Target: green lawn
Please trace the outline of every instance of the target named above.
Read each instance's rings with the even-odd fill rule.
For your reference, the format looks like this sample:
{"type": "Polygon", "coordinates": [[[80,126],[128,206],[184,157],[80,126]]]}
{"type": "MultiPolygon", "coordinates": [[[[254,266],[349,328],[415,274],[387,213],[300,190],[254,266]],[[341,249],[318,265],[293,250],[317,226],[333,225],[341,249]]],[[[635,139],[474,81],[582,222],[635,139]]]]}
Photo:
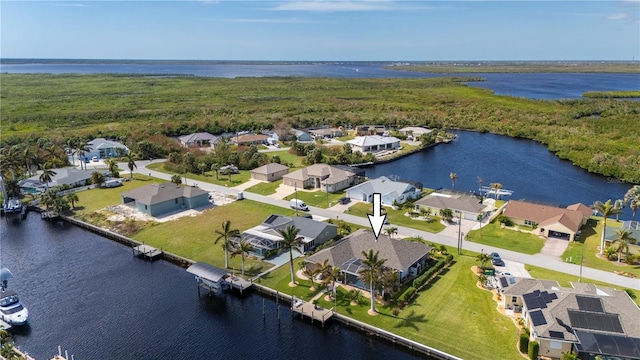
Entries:
{"type": "Polygon", "coordinates": [[[301,168],[306,166],[302,164],[302,160],[305,158],[289,153],[289,151],[287,150],[282,150],[280,151],[269,152],[266,154],[270,157],[271,157],[276,155],[280,157],[282,163],[292,164],[294,168],[301,168]]]}
{"type": "Polygon", "coordinates": [[[134,174],[134,180],[123,182],[123,186],[112,188],[96,188],[84,191],[77,192],[79,200],[76,204],[76,208],[74,211],[74,215],[85,215],[106,207],[122,203],[121,193],[140,187],[155,183],[161,183],[166,181],[138,174],[134,174]]]}
{"type": "MultiPolygon", "coordinates": [[[[289,284],[291,280],[291,276],[289,262],[260,278],[256,282],[260,284],[287,294],[295,296],[306,301],[310,301],[313,296],[322,290],[320,286],[316,286],[316,291],[311,291],[310,289],[312,285],[310,280],[304,280],[296,277],[296,281],[298,285],[294,287],[290,287],[289,284]]],[[[294,259],[294,272],[297,272],[300,268],[300,264],[303,260],[303,258],[294,259]]]]}
{"type": "Polygon", "coordinates": [[[267,196],[275,193],[277,188],[281,185],[283,181],[281,180],[277,180],[279,181],[269,182],[263,182],[255,185],[246,189],[247,192],[250,192],[258,194],[267,196]]]}
{"type": "MultiPolygon", "coordinates": [[[[250,179],[251,175],[250,171],[246,170],[240,170],[238,174],[224,175],[219,173],[217,178],[215,172],[209,171],[204,174],[205,175],[190,173],[182,174],[183,178],[183,185],[185,176],[189,178],[186,185],[193,185],[199,182],[205,182],[218,185],[232,187],[245,183],[250,179]]],[[[147,168],[172,175],[175,173],[164,170],[163,163],[159,162],[147,166],[147,168]]]]}
{"type": "MultiPolygon", "coordinates": [[[[619,263],[598,257],[601,237],[603,226],[602,217],[593,216],[582,230],[581,238],[577,241],[571,242],[562,256],[563,259],[571,258],[571,261],[576,264],[579,264],[583,245],[584,247],[584,257],[583,266],[606,271],[620,271],[629,272],[640,277],[640,265],[627,265],[623,263],[619,263]]],[[[613,219],[607,219],[607,228],[620,227],[621,223],[613,219]]],[[[640,253],[640,247],[632,245],[629,250],[633,253],[640,253]]]]}
{"type": "MultiPolygon", "coordinates": [[[[442,231],[446,226],[440,223],[440,218],[436,216],[431,216],[432,220],[428,222],[420,219],[420,218],[414,220],[407,216],[404,216],[408,209],[395,210],[385,206],[383,211],[386,211],[388,220],[391,225],[397,225],[404,226],[424,231],[435,233],[442,231]]],[[[372,214],[372,205],[365,203],[358,203],[353,205],[349,209],[349,214],[367,218],[367,214],[372,214]]]]}
{"type": "MultiPolygon", "coordinates": [[[[215,231],[221,229],[221,224],[228,219],[231,223],[232,229],[245,230],[261,223],[272,213],[292,215],[294,211],[244,199],[230,204],[210,209],[195,217],[185,217],[169,222],[155,224],[144,229],[132,236],[134,239],[193,260],[205,262],[220,267],[224,268],[224,253],[220,243],[216,245],[214,241],[217,236],[215,231]]],[[[253,260],[246,260],[246,268],[249,275],[256,275],[271,266],[266,263],[253,260]]],[[[238,271],[241,267],[241,257],[230,259],[230,266],[238,271]]]]}
{"type": "MultiPolygon", "coordinates": [[[[533,278],[548,279],[554,280],[558,281],[561,286],[566,287],[571,287],[570,282],[578,282],[578,276],[576,276],[551,270],[544,268],[537,267],[532,265],[526,264],[525,267],[526,269],[533,278]]],[[[613,288],[620,290],[627,290],[618,286],[602,282],[589,279],[583,279],[583,282],[592,283],[601,286],[613,288]]],[[[630,289],[630,290],[635,296],[634,300],[640,307],[640,290],[630,289]]]]}
{"type": "Polygon", "coordinates": [[[496,247],[527,254],[538,254],[544,245],[544,240],[532,234],[508,229],[502,229],[499,224],[494,222],[485,226],[480,230],[471,230],[466,236],[466,240],[488,245],[494,247],[496,247]]]}
{"type": "MultiPolygon", "coordinates": [[[[345,192],[333,193],[329,193],[318,190],[318,191],[309,192],[307,191],[297,191],[297,199],[304,201],[308,206],[312,206],[322,208],[327,208],[336,204],[338,199],[345,196],[345,192]],[[328,206],[328,202],[330,202],[330,206],[328,206]]],[[[295,193],[283,198],[286,200],[296,199],[296,195],[295,193]]]]}

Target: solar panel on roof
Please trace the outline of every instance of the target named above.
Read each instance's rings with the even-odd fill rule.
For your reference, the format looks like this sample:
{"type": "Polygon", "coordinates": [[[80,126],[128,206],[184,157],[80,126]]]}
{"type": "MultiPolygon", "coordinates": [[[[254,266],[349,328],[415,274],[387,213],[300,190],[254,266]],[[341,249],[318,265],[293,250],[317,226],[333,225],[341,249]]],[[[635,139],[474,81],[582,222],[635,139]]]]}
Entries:
{"type": "Polygon", "coordinates": [[[501,277],[500,280],[501,285],[504,289],[505,288],[509,286],[506,278],[505,277],[501,277]]]}
{"type": "Polygon", "coordinates": [[[613,332],[624,333],[619,318],[617,314],[587,312],[579,310],[568,309],[568,312],[571,324],[574,327],[592,330],[606,331],[613,332]]]}
{"type": "Polygon", "coordinates": [[[551,338],[560,339],[564,339],[564,333],[559,331],[549,331],[549,334],[551,338]]]}
{"type": "Polygon", "coordinates": [[[533,293],[523,294],[523,299],[526,305],[527,309],[531,310],[538,309],[540,308],[540,304],[539,304],[537,296],[533,293]]]}
{"type": "Polygon", "coordinates": [[[584,296],[576,295],[576,299],[580,310],[596,312],[604,312],[604,310],[601,299],[597,298],[584,296]]]}
{"type": "Polygon", "coordinates": [[[547,324],[546,320],[542,311],[538,310],[529,313],[531,320],[535,326],[543,325],[547,324]]]}

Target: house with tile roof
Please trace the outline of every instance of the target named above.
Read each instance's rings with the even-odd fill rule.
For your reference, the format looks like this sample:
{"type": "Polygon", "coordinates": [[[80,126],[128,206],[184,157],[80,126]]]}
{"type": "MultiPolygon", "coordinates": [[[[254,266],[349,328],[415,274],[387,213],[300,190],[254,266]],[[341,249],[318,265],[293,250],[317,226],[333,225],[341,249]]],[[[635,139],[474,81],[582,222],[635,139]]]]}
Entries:
{"type": "Polygon", "coordinates": [[[74,168],[54,168],[55,175],[51,176],[51,181],[47,184],[40,182],[41,170],[37,171],[36,175],[19,181],[18,186],[23,190],[27,192],[44,192],[47,186],[50,187],[61,186],[65,185],[73,188],[88,185],[91,183],[91,179],[93,172],[98,172],[104,175],[108,173],[107,169],[99,170],[93,170],[87,171],[74,168]]]}
{"type": "Polygon", "coordinates": [[[206,132],[201,132],[199,133],[195,133],[186,135],[179,137],[180,142],[182,146],[187,147],[209,147],[214,146],[221,139],[216,136],[206,132]]]}
{"type": "Polygon", "coordinates": [[[208,192],[196,187],[188,186],[181,186],[168,182],[160,184],[153,184],[128,191],[121,194],[123,204],[128,204],[132,203],[140,212],[153,216],[159,216],[176,211],[198,208],[209,204],[208,192]]]}
{"type": "Polygon", "coordinates": [[[361,183],[365,178],[365,170],[363,169],[341,165],[314,164],[305,168],[283,175],[283,184],[288,186],[295,187],[302,189],[311,188],[321,189],[330,192],[337,192],[354,185],[361,183]]]}
{"type": "Polygon", "coordinates": [[[442,192],[434,192],[418,200],[414,203],[416,212],[423,208],[431,211],[432,214],[438,214],[443,209],[451,209],[455,213],[460,212],[461,218],[468,220],[478,220],[483,218],[489,211],[493,209],[493,205],[491,205],[487,202],[481,204],[479,199],[476,196],[459,192],[446,193],[442,192]]]}
{"type": "Polygon", "coordinates": [[[550,237],[572,241],[575,240],[575,236],[586,223],[592,213],[584,204],[575,204],[565,208],[549,205],[532,203],[528,202],[511,200],[507,204],[503,214],[509,218],[517,225],[523,225],[537,227],[539,234],[545,237],[550,237]]]}
{"type": "Polygon", "coordinates": [[[384,176],[380,177],[352,187],[346,190],[347,196],[355,200],[367,202],[372,202],[374,193],[381,193],[381,201],[383,205],[392,206],[395,201],[401,204],[408,200],[417,199],[422,191],[410,183],[398,181],[393,181],[384,176]]]}
{"type": "Polygon", "coordinates": [[[371,249],[379,252],[378,259],[386,259],[384,266],[399,272],[401,282],[411,279],[419,275],[426,269],[431,247],[421,243],[391,238],[381,233],[377,239],[370,229],[360,229],[333,246],[329,248],[321,250],[305,259],[312,270],[327,260],[329,265],[339,267],[343,277],[343,283],[368,290],[369,284],[363,284],[359,277],[359,270],[363,268],[362,260],[364,259],[363,251],[367,252],[371,249]]]}
{"type": "Polygon", "coordinates": [[[283,230],[288,226],[293,226],[300,230],[298,234],[302,239],[303,245],[297,250],[302,254],[336,237],[337,235],[337,226],[332,224],[303,217],[294,217],[272,214],[259,225],[245,231],[241,233],[241,238],[236,238],[231,240],[232,245],[237,245],[242,239],[253,246],[252,254],[262,258],[264,258],[283,249],[281,242],[283,238],[277,230],[283,230]]]}
{"type": "Polygon", "coordinates": [[[289,173],[289,167],[278,163],[270,163],[257,168],[251,170],[251,178],[257,180],[271,182],[279,180],[285,175],[289,173]]]}
{"type": "Polygon", "coordinates": [[[620,359],[640,359],[640,310],[626,292],[586,283],[571,283],[571,288],[560,287],[556,281],[529,279],[519,279],[512,284],[501,288],[504,306],[518,297],[521,302],[521,311],[530,335],[530,341],[537,341],[540,345],[539,355],[556,359],[561,357],[563,352],[575,351],[581,359],[592,359],[596,356],[620,359]]]}
{"type": "Polygon", "coordinates": [[[339,137],[344,135],[344,131],[340,128],[322,128],[318,129],[314,129],[309,131],[310,134],[317,138],[323,138],[327,137],[330,138],[339,137]]]}
{"type": "Polygon", "coordinates": [[[400,146],[400,139],[393,137],[387,137],[376,135],[370,135],[368,136],[360,136],[350,140],[346,141],[346,143],[350,144],[353,151],[358,151],[362,153],[368,153],[381,151],[385,150],[389,150],[398,149],[400,146]]]}

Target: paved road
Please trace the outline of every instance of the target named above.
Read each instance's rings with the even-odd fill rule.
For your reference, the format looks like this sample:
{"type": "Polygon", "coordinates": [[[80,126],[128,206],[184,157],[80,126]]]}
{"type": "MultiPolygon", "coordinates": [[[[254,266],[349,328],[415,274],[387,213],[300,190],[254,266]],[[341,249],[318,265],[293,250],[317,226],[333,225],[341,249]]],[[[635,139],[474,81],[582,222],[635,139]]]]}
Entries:
{"type": "MultiPolygon", "coordinates": [[[[563,262],[555,257],[538,254],[534,255],[525,254],[466,241],[463,241],[462,249],[477,252],[498,252],[504,259],[549,269],[579,276],[581,266],[563,262]]],[[[605,271],[583,267],[582,272],[583,278],[605,282],[626,288],[640,290],[640,279],[633,279],[605,271]]],[[[419,236],[427,241],[457,247],[457,237],[437,234],[391,224],[398,228],[398,236],[419,236]]],[[[334,219],[341,219],[362,226],[370,226],[368,219],[344,213],[314,207],[310,207],[312,214],[334,219]]],[[[289,201],[277,199],[244,191],[244,198],[260,202],[267,203],[289,209],[289,201]]],[[[163,179],[170,180],[171,175],[146,168],[150,161],[136,161],[138,167],[135,172],[163,179]]],[[[222,186],[206,183],[198,183],[198,187],[208,191],[217,191],[228,194],[237,195],[238,190],[222,186]]],[[[125,162],[119,166],[124,169],[128,169],[125,162]]],[[[188,184],[194,184],[195,180],[188,179],[188,184]]],[[[153,160],[159,162],[164,160],[153,160]]]]}

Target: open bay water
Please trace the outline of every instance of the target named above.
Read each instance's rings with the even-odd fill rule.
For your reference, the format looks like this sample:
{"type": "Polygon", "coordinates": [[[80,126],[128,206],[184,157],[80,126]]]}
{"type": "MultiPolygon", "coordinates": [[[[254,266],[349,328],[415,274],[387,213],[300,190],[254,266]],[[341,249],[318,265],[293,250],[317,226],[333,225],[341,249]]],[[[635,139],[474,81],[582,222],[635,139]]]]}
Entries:
{"type": "MultiPolygon", "coordinates": [[[[515,191],[512,196],[503,197],[503,199],[523,199],[567,206],[579,202],[589,206],[598,201],[622,199],[632,184],[624,183],[618,179],[590,173],[559,158],[548,150],[546,146],[527,139],[518,139],[500,135],[467,131],[455,131],[458,140],[436,146],[388,163],[376,165],[366,169],[366,177],[373,178],[380,176],[396,175],[403,179],[421,181],[426,188],[452,188],[450,172],[455,172],[459,179],[455,182],[455,190],[477,192],[479,188],[478,177],[483,180],[483,187],[495,182],[503,184],[504,189],[515,191]]],[[[631,211],[626,207],[621,219],[631,218],[631,211]]]]}
{"type": "Polygon", "coordinates": [[[30,213],[25,221],[15,221],[10,218],[0,218],[2,267],[10,268],[14,276],[9,283],[9,288],[15,290],[30,313],[29,325],[14,332],[14,339],[19,348],[39,360],[48,359],[57,353],[58,346],[68,350],[77,360],[96,359],[418,359],[418,355],[348,328],[335,321],[328,323],[325,329],[307,319],[291,318],[287,304],[280,304],[280,323],[278,323],[275,301],[253,293],[241,297],[227,293],[212,297],[205,295],[199,297],[194,277],[178,266],[162,261],[151,262],[134,257],[130,248],[62,221],[44,221],[35,213],[30,213]],[[266,314],[263,320],[263,302],[266,306],[266,314]]]}
{"type": "Polygon", "coordinates": [[[213,63],[153,61],[49,60],[22,60],[18,62],[0,63],[0,72],[5,73],[93,74],[121,74],[186,75],[229,78],[244,77],[274,77],[283,76],[306,77],[359,78],[425,78],[449,76],[464,77],[479,77],[487,79],[482,82],[469,82],[469,86],[475,86],[492,90],[495,94],[544,100],[579,98],[583,92],[592,91],[625,90],[640,90],[640,74],[610,73],[481,73],[459,74],[437,74],[392,70],[383,67],[391,63],[368,62],[346,62],[274,64],[257,62],[249,64],[240,62],[213,63]]]}

